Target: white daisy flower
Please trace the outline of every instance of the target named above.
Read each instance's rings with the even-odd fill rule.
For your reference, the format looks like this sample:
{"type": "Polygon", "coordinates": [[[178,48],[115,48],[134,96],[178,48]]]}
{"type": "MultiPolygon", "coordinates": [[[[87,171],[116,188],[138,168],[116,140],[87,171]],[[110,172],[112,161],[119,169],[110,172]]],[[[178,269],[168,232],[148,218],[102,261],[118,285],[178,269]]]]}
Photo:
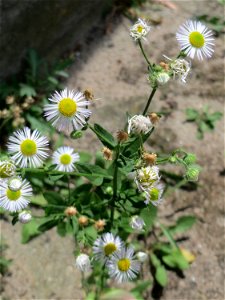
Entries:
{"type": "Polygon", "coordinates": [[[131,228],[136,230],[140,230],[138,231],[142,230],[145,225],[145,223],[143,219],[137,215],[136,215],[132,217],[130,223],[131,228]]]}
{"type": "Polygon", "coordinates": [[[22,185],[20,189],[16,191],[11,190],[8,185],[7,182],[1,181],[0,182],[0,206],[7,210],[11,212],[15,212],[24,209],[28,205],[30,201],[29,199],[32,195],[32,189],[30,184],[25,178],[22,183],[22,185]]]}
{"type": "Polygon", "coordinates": [[[146,201],[145,202],[146,206],[150,201],[155,207],[163,201],[162,196],[164,189],[164,185],[162,183],[156,182],[150,188],[145,190],[146,201]]]}
{"type": "Polygon", "coordinates": [[[88,255],[86,254],[81,254],[77,256],[76,260],[75,265],[79,270],[83,272],[87,272],[91,271],[91,263],[88,255]]]}
{"type": "Polygon", "coordinates": [[[32,217],[31,213],[27,211],[21,211],[23,212],[19,213],[18,218],[19,222],[23,224],[29,223],[31,221],[32,217]]]}
{"type": "Polygon", "coordinates": [[[44,106],[44,114],[47,120],[51,122],[53,126],[57,128],[59,131],[63,131],[69,133],[70,133],[74,130],[79,130],[85,126],[86,122],[86,118],[90,118],[91,112],[88,108],[90,102],[84,98],[83,93],[67,89],[67,88],[60,92],[56,91],[51,98],[48,99],[53,103],[44,106]]]}
{"type": "Polygon", "coordinates": [[[107,266],[109,275],[110,277],[115,279],[118,283],[120,283],[132,280],[136,278],[140,270],[140,263],[139,261],[134,259],[134,251],[132,247],[127,247],[129,248],[123,248],[119,251],[114,252],[110,258],[107,262],[107,266]]]}
{"type": "Polygon", "coordinates": [[[145,134],[149,132],[152,129],[153,125],[151,122],[149,117],[146,117],[142,115],[136,115],[134,116],[128,120],[128,134],[132,133],[137,134],[141,134],[141,133],[145,134]]]}
{"type": "Polygon", "coordinates": [[[28,127],[26,127],[13,133],[13,135],[9,137],[8,147],[8,151],[12,154],[12,158],[18,166],[22,168],[31,167],[40,167],[43,163],[43,162],[48,156],[47,152],[48,150],[48,141],[46,137],[42,136],[38,130],[31,131],[28,127]]]}
{"type": "Polygon", "coordinates": [[[153,183],[157,182],[160,178],[159,173],[159,168],[156,166],[149,166],[145,167],[141,167],[143,168],[137,170],[136,172],[136,176],[134,180],[140,192],[142,192],[151,187],[153,183]]]}
{"type": "Polygon", "coordinates": [[[137,22],[130,28],[130,36],[136,41],[141,39],[146,40],[146,36],[149,32],[151,28],[146,22],[146,21],[139,18],[137,22]]]}
{"type": "Polygon", "coordinates": [[[214,51],[213,47],[214,43],[211,42],[215,39],[211,36],[213,35],[212,31],[208,29],[205,25],[198,21],[194,21],[188,20],[186,23],[181,26],[180,27],[176,35],[176,37],[180,45],[182,50],[186,53],[186,55],[192,58],[192,59],[197,55],[198,60],[203,60],[204,57],[209,58],[211,57],[214,51]]]}
{"type": "Polygon", "coordinates": [[[64,172],[73,172],[75,168],[75,167],[74,163],[78,161],[79,161],[80,157],[78,153],[74,153],[74,149],[70,147],[66,146],[63,146],[59,148],[53,153],[53,164],[57,165],[56,166],[56,170],[64,172]]]}
{"type": "Polygon", "coordinates": [[[105,233],[94,242],[93,249],[94,256],[96,260],[100,260],[101,261],[106,262],[109,257],[116,251],[120,250],[123,245],[123,241],[117,236],[115,236],[111,233],[105,233]]]}
{"type": "Polygon", "coordinates": [[[5,179],[14,175],[16,171],[16,167],[13,161],[12,161],[8,159],[1,161],[0,162],[0,179],[5,179]]]}

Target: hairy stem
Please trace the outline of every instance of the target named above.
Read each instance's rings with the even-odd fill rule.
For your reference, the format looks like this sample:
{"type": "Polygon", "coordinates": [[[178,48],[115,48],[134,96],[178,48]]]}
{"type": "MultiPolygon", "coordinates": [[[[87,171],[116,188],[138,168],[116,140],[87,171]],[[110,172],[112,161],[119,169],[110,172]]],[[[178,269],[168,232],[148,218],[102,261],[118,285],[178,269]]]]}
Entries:
{"type": "Polygon", "coordinates": [[[148,58],[147,57],[147,56],[143,48],[142,44],[140,40],[138,40],[138,44],[145,59],[147,63],[151,70],[152,70],[152,66],[148,58]]]}

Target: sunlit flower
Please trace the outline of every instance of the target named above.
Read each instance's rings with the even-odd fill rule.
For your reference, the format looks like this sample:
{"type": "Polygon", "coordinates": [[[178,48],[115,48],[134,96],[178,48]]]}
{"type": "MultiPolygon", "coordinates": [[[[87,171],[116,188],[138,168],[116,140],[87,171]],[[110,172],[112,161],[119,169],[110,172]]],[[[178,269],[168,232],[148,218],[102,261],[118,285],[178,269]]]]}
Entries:
{"type": "Polygon", "coordinates": [[[26,127],[13,133],[13,135],[9,137],[8,147],[8,151],[12,154],[12,158],[18,166],[22,168],[31,167],[40,167],[43,163],[43,162],[48,156],[47,152],[48,150],[48,141],[46,137],[42,136],[38,130],[31,131],[28,127],[26,127]]]}
{"type": "Polygon", "coordinates": [[[22,183],[22,185],[20,189],[16,191],[11,190],[8,185],[6,181],[0,181],[0,206],[7,210],[11,212],[15,212],[24,209],[28,205],[30,201],[29,199],[32,195],[32,189],[30,184],[25,178],[22,183]]]}
{"type": "Polygon", "coordinates": [[[134,134],[138,134],[142,133],[145,134],[149,132],[152,128],[153,126],[151,122],[149,117],[146,117],[142,115],[136,115],[129,119],[128,124],[128,134],[132,133],[134,134]]]}
{"type": "Polygon", "coordinates": [[[0,179],[3,179],[8,178],[14,175],[16,171],[16,167],[13,161],[12,161],[8,159],[5,160],[1,161],[0,162],[0,179]]]}
{"type": "Polygon", "coordinates": [[[84,95],[80,92],[76,92],[72,90],[64,89],[63,91],[59,92],[56,91],[51,98],[48,99],[53,103],[44,106],[44,114],[47,120],[51,122],[53,126],[57,128],[59,131],[63,131],[69,133],[70,133],[74,130],[78,130],[84,127],[86,123],[86,118],[90,118],[91,112],[88,108],[90,102],[85,99],[84,95]]]}
{"type": "Polygon", "coordinates": [[[132,228],[133,229],[138,230],[142,230],[145,225],[145,223],[143,219],[137,215],[136,215],[132,217],[130,221],[130,225],[132,228]]]}
{"type": "Polygon", "coordinates": [[[146,36],[149,32],[151,28],[146,22],[146,21],[139,18],[137,22],[130,28],[130,36],[136,41],[141,39],[146,40],[146,36]]]}
{"type": "Polygon", "coordinates": [[[21,211],[23,212],[19,213],[18,218],[19,222],[23,224],[29,223],[31,221],[32,217],[31,213],[27,211],[21,211]]]}
{"type": "Polygon", "coordinates": [[[203,60],[204,57],[209,58],[211,57],[214,51],[213,46],[214,44],[211,42],[215,39],[212,36],[213,34],[211,30],[210,30],[204,25],[201,22],[188,20],[188,21],[181,26],[180,27],[176,35],[176,37],[181,47],[181,50],[183,50],[187,56],[191,57],[192,59],[197,55],[198,60],[203,60]]]}
{"type": "Polygon", "coordinates": [[[122,248],[121,250],[114,252],[110,258],[107,262],[107,266],[109,275],[110,277],[115,279],[118,283],[126,282],[132,280],[136,278],[140,270],[140,263],[139,261],[134,259],[134,251],[132,247],[127,247],[129,248],[122,248]]]}
{"type": "Polygon", "coordinates": [[[80,157],[78,153],[74,153],[74,149],[70,147],[66,146],[63,146],[59,148],[53,153],[53,164],[57,165],[56,166],[56,170],[64,172],[70,172],[74,171],[75,167],[74,163],[78,161],[79,161],[80,157]]]}
{"type": "Polygon", "coordinates": [[[87,272],[91,271],[91,263],[88,255],[86,254],[81,254],[77,256],[76,260],[75,265],[79,270],[83,272],[87,272]]]}
{"type": "Polygon", "coordinates": [[[120,250],[123,245],[123,243],[121,239],[117,236],[115,236],[111,233],[105,233],[94,242],[93,248],[93,252],[96,260],[104,261],[105,262],[115,251],[120,250]]]}
{"type": "Polygon", "coordinates": [[[162,202],[163,201],[162,194],[163,196],[164,186],[162,183],[158,182],[155,182],[150,188],[145,190],[145,194],[146,198],[145,204],[149,204],[150,201],[154,206],[156,206],[162,202]]]}
{"type": "Polygon", "coordinates": [[[136,173],[135,179],[134,180],[140,192],[141,190],[141,192],[151,187],[151,185],[160,179],[159,172],[159,168],[156,166],[149,166],[145,167],[141,167],[143,168],[137,170],[136,173]]]}

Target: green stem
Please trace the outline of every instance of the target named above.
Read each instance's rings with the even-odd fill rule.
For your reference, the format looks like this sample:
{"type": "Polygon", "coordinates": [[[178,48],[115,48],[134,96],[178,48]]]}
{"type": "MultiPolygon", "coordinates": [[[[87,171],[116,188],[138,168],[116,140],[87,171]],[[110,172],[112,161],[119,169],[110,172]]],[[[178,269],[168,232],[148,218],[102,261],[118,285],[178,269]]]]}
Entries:
{"type": "Polygon", "coordinates": [[[70,201],[71,192],[70,191],[70,177],[71,176],[67,175],[68,183],[68,200],[70,201]]]}
{"type": "Polygon", "coordinates": [[[145,59],[151,70],[152,70],[152,66],[148,58],[147,57],[147,56],[143,48],[142,44],[140,40],[138,40],[138,44],[145,59]]]}
{"type": "Polygon", "coordinates": [[[157,89],[158,88],[153,88],[148,100],[148,101],[144,110],[142,114],[143,115],[145,115],[148,110],[152,100],[157,89]]]}
{"type": "Polygon", "coordinates": [[[114,160],[115,165],[113,177],[113,189],[112,206],[110,220],[110,230],[113,226],[114,218],[115,204],[117,197],[117,184],[118,170],[118,166],[117,162],[119,157],[120,151],[120,143],[118,143],[116,153],[115,162],[114,160]]]}

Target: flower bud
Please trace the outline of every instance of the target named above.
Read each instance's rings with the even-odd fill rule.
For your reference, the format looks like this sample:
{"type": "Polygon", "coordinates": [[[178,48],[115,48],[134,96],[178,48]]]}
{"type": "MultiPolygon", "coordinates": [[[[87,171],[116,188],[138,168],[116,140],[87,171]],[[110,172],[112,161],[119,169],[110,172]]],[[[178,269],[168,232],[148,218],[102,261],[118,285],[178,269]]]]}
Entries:
{"type": "Polygon", "coordinates": [[[130,227],[131,225],[132,229],[138,230],[142,230],[145,225],[145,224],[144,220],[140,217],[136,215],[132,217],[130,223],[130,227]]]}
{"type": "Polygon", "coordinates": [[[119,142],[124,142],[128,140],[129,136],[127,132],[123,131],[118,131],[117,134],[117,138],[119,142]]]}
{"type": "Polygon", "coordinates": [[[109,195],[113,195],[113,188],[110,186],[108,186],[105,191],[105,193],[109,195]]]}
{"type": "Polygon", "coordinates": [[[188,181],[197,181],[198,179],[198,175],[199,177],[200,170],[199,166],[195,165],[192,165],[188,167],[186,174],[186,176],[185,176],[188,181]]]}
{"type": "Polygon", "coordinates": [[[83,132],[81,131],[73,131],[70,135],[71,138],[74,139],[78,139],[82,137],[83,136],[83,132]]]}
{"type": "Polygon", "coordinates": [[[78,269],[83,272],[87,272],[91,271],[91,263],[88,255],[86,254],[81,254],[77,256],[75,264],[78,269]]]}
{"type": "Polygon", "coordinates": [[[175,164],[177,161],[177,157],[174,155],[173,155],[169,158],[169,162],[175,164]]]}
{"type": "Polygon", "coordinates": [[[146,134],[151,130],[153,126],[149,118],[141,115],[136,115],[129,119],[128,124],[128,133],[131,134],[129,133],[138,134],[142,134],[140,133],[146,134]]]}
{"type": "Polygon", "coordinates": [[[95,228],[99,231],[105,230],[104,229],[104,228],[106,224],[105,220],[99,219],[101,220],[96,221],[94,225],[95,228]]]}
{"type": "Polygon", "coordinates": [[[88,220],[89,222],[88,217],[84,216],[80,216],[82,217],[79,217],[78,222],[81,226],[85,226],[88,225],[88,220]]]}
{"type": "Polygon", "coordinates": [[[194,164],[196,161],[196,155],[191,153],[189,153],[185,156],[184,161],[187,165],[189,165],[194,164]]]}
{"type": "Polygon", "coordinates": [[[8,104],[9,105],[14,103],[15,101],[15,97],[13,96],[7,96],[6,99],[6,104],[8,104]]]}
{"type": "Polygon", "coordinates": [[[112,152],[109,148],[105,147],[102,149],[103,157],[107,160],[112,160],[112,152]]]}
{"type": "Polygon", "coordinates": [[[9,178],[8,184],[8,188],[13,191],[15,192],[21,189],[22,185],[22,180],[18,177],[14,177],[10,179],[9,178]]]}
{"type": "Polygon", "coordinates": [[[19,222],[23,224],[29,223],[31,221],[32,217],[31,213],[28,211],[21,211],[23,212],[19,213],[18,218],[19,222]]]}
{"type": "Polygon", "coordinates": [[[157,155],[154,153],[148,154],[150,153],[144,153],[143,156],[144,162],[145,160],[146,165],[150,165],[150,166],[155,164],[156,163],[157,155]]]}
{"type": "Polygon", "coordinates": [[[64,212],[65,215],[69,217],[73,216],[77,214],[77,209],[75,207],[71,206],[72,207],[67,207],[64,212]]]}
{"type": "Polygon", "coordinates": [[[136,255],[139,261],[141,262],[145,262],[147,260],[148,256],[148,254],[144,252],[141,252],[141,251],[136,254],[136,255]]]}
{"type": "Polygon", "coordinates": [[[161,73],[157,74],[156,80],[159,85],[164,85],[169,81],[170,77],[168,74],[169,73],[163,72],[159,72],[161,73]]]}
{"type": "Polygon", "coordinates": [[[14,175],[16,170],[16,166],[14,164],[11,160],[3,160],[5,161],[0,161],[0,178],[6,178],[10,177],[14,175]]]}

